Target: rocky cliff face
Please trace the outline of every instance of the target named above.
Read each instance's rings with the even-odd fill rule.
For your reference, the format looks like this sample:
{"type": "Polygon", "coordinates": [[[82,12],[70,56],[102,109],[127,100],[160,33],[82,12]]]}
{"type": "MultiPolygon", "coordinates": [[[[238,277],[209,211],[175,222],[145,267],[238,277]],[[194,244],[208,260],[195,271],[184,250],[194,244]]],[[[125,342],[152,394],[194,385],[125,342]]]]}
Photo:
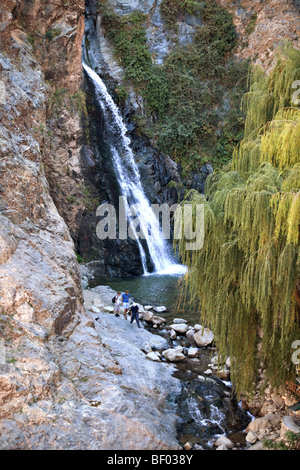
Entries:
{"type": "Polygon", "coordinates": [[[299,37],[300,27],[300,8],[298,0],[288,0],[283,2],[279,0],[218,0],[218,2],[233,14],[234,22],[236,26],[239,39],[236,54],[242,59],[251,58],[252,62],[261,65],[266,69],[271,66],[276,56],[276,51],[278,47],[284,40],[291,40],[296,48],[300,48],[300,41],[299,37]]]}
{"type": "Polygon", "coordinates": [[[88,149],[82,151],[84,130],[81,119],[83,104],[79,90],[81,83],[81,43],[83,32],[83,2],[73,1],[67,4],[51,1],[2,1],[0,30],[1,44],[0,62],[1,98],[0,111],[1,115],[0,142],[1,147],[0,170],[1,177],[0,196],[0,419],[1,449],[93,449],[118,448],[178,448],[175,436],[175,416],[165,401],[171,388],[178,394],[178,383],[167,369],[153,380],[150,361],[141,360],[145,382],[141,386],[139,374],[131,373],[132,354],[139,354],[139,345],[133,346],[135,332],[123,331],[124,341],[116,353],[111,351],[117,338],[113,339],[114,319],[109,326],[104,314],[97,331],[93,316],[85,311],[80,275],[75,252],[75,246],[70,234],[78,235],[82,215],[92,202],[85,189],[85,172],[95,167],[88,149]],[[143,398],[135,408],[135,389],[141,387],[143,398]],[[153,412],[157,414],[157,426],[151,428],[153,412]],[[69,198],[76,195],[79,205],[72,205],[69,198]]]}

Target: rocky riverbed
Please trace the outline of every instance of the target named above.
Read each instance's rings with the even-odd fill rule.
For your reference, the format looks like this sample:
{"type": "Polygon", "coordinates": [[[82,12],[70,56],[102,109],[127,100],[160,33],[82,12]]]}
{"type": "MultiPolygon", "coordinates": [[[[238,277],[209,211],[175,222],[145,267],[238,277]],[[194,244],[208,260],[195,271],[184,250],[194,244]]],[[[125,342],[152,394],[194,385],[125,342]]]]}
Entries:
{"type": "Polygon", "coordinates": [[[115,292],[107,286],[98,286],[91,289],[84,289],[85,305],[93,317],[96,331],[101,331],[101,336],[110,349],[112,356],[116,357],[122,372],[122,380],[126,380],[133,375],[128,370],[128,362],[132,364],[139,376],[136,386],[139,390],[146,376],[151,377],[154,386],[158,386],[162,379],[161,374],[171,373],[169,380],[174,380],[177,385],[168,396],[168,406],[172,403],[174,426],[174,435],[178,441],[179,445],[187,449],[210,449],[221,435],[234,434],[234,447],[238,448],[246,443],[242,432],[251,420],[250,416],[231,396],[231,385],[228,381],[230,371],[227,365],[222,368],[218,367],[214,348],[210,346],[214,338],[213,332],[196,324],[191,328],[185,319],[175,317],[169,325],[162,315],[168,309],[164,306],[143,306],[139,304],[140,310],[141,330],[135,322],[130,323],[130,316],[126,321],[121,313],[120,317],[115,317],[111,300],[115,292]],[[128,358],[128,340],[131,345],[131,358],[128,358]]]}
{"type": "Polygon", "coordinates": [[[214,333],[198,324],[190,325],[184,318],[176,318],[167,321],[162,315],[167,312],[167,307],[155,305],[144,306],[139,303],[142,329],[138,329],[136,323],[130,324],[130,317],[126,321],[122,315],[118,318],[114,317],[111,299],[115,292],[109,286],[98,286],[91,289],[84,289],[85,304],[93,316],[96,326],[105,322],[109,330],[107,342],[112,346],[112,354],[118,354],[118,344],[129,339],[138,349],[138,364],[145,359],[169,370],[172,364],[172,377],[180,381],[179,387],[170,400],[173,404],[173,412],[178,416],[175,420],[176,436],[180,445],[187,450],[203,450],[208,449],[227,450],[231,449],[260,450],[265,448],[263,444],[266,439],[276,444],[284,441],[286,431],[300,432],[297,420],[288,415],[287,408],[293,401],[292,397],[279,395],[269,388],[263,397],[258,392],[252,401],[244,399],[238,403],[232,393],[232,385],[230,381],[230,357],[221,365],[213,343],[214,333]],[[113,334],[114,340],[110,337],[112,324],[115,330],[113,334]]]}

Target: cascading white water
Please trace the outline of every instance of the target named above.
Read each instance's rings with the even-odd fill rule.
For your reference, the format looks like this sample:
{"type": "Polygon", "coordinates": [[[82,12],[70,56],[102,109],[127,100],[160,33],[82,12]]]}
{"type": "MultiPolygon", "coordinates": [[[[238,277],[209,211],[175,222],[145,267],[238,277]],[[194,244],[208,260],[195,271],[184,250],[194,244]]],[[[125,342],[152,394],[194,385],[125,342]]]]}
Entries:
{"type": "Polygon", "coordinates": [[[99,76],[87,65],[83,63],[84,69],[93,82],[97,99],[105,116],[106,135],[107,141],[111,151],[115,173],[120,186],[121,194],[124,198],[127,214],[130,215],[130,206],[134,205],[138,210],[140,230],[135,232],[135,236],[139,249],[144,272],[148,274],[146,253],[139,236],[142,232],[156,273],[169,274],[182,274],[186,271],[186,267],[175,263],[169,253],[168,246],[161,234],[157,218],[152,209],[150,204],[145,195],[138,170],[131,147],[131,143],[127,134],[127,130],[118,108],[107,90],[105,85],[99,76]]]}

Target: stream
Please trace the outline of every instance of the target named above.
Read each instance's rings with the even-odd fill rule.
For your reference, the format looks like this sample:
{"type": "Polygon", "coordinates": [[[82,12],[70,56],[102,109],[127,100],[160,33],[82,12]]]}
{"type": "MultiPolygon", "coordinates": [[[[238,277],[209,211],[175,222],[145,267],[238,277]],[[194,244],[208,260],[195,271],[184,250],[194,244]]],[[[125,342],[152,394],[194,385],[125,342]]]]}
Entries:
{"type": "MultiPolygon", "coordinates": [[[[182,446],[188,442],[195,446],[208,450],[213,448],[213,444],[219,436],[226,435],[234,442],[236,449],[246,447],[244,430],[253,418],[242,407],[232,394],[232,386],[230,382],[220,380],[216,375],[209,376],[204,373],[216,352],[214,347],[200,348],[200,355],[196,358],[188,358],[183,362],[174,363],[176,370],[173,375],[180,380],[182,385],[182,394],[176,398],[178,419],[177,438],[182,446]]],[[[192,310],[186,309],[178,311],[177,307],[179,299],[179,287],[181,279],[179,275],[166,275],[153,274],[130,278],[94,278],[89,285],[89,289],[101,285],[109,285],[112,289],[123,292],[128,288],[135,301],[143,305],[166,306],[168,311],[161,314],[167,321],[167,325],[173,323],[173,319],[179,316],[184,319],[192,326],[199,322],[199,313],[192,310]],[[153,305],[153,298],[157,303],[153,305]]],[[[145,327],[155,334],[161,335],[168,339],[171,348],[180,345],[187,348],[191,345],[185,335],[175,342],[171,340],[166,329],[156,329],[144,322],[145,327]]]]}
{"type": "MultiPolygon", "coordinates": [[[[159,223],[152,206],[146,196],[134,153],[124,120],[118,107],[109,92],[104,82],[98,73],[98,60],[91,51],[86,49],[86,42],[83,41],[83,70],[96,100],[99,114],[103,116],[103,135],[98,137],[106,142],[107,158],[111,163],[118,185],[119,194],[125,217],[119,217],[119,235],[122,240],[128,236],[127,229],[128,223],[138,247],[144,275],[131,278],[94,278],[89,285],[89,289],[101,285],[109,285],[113,290],[123,292],[128,289],[135,301],[143,305],[164,306],[168,309],[162,314],[169,324],[173,323],[173,319],[180,316],[192,326],[199,322],[199,311],[188,307],[179,310],[180,283],[187,267],[180,265],[172,252],[170,240],[164,239],[159,223]],[[157,304],[153,305],[154,298],[157,304]],[[136,220],[131,217],[138,216],[136,220]]],[[[182,382],[182,394],[177,400],[178,418],[178,441],[183,444],[187,442],[208,449],[212,447],[214,441],[221,435],[230,435],[238,447],[243,445],[243,431],[251,419],[232,396],[231,384],[222,382],[215,376],[207,376],[204,372],[215,353],[215,348],[202,348],[199,357],[192,359],[188,358],[182,363],[177,363],[175,376],[182,382]]],[[[101,239],[116,235],[114,231],[116,226],[106,205],[106,216],[101,223],[102,231],[96,235],[101,239]]],[[[180,346],[189,347],[188,339],[183,337],[175,341],[170,340],[167,330],[156,329],[145,324],[153,333],[164,335],[173,347],[180,343],[180,346]]]]}

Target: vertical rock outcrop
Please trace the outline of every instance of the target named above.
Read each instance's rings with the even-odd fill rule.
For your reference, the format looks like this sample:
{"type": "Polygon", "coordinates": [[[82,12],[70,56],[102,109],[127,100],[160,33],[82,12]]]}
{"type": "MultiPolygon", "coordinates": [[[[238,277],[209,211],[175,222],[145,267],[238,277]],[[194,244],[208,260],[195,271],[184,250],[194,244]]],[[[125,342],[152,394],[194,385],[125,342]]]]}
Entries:
{"type": "Polygon", "coordinates": [[[80,48],[83,32],[83,1],[18,1],[8,0],[1,3],[0,42],[0,312],[0,449],[76,449],[141,448],[174,449],[178,447],[175,435],[175,415],[166,402],[171,389],[178,393],[179,383],[166,368],[155,376],[152,364],[145,359],[138,344],[132,350],[136,334],[124,323],[122,346],[115,354],[112,347],[119,339],[115,329],[115,316],[108,319],[103,315],[98,325],[84,307],[82,288],[72,235],[76,235],[85,212],[93,202],[86,188],[86,173],[94,168],[93,157],[88,148],[83,149],[84,133],[81,117],[85,103],[80,92],[81,78],[81,55],[80,48]],[[138,372],[130,369],[137,353],[143,364],[143,385],[138,372]],[[134,402],[139,385],[142,397],[137,406],[134,402]],[[152,425],[154,411],[156,423],[152,425]]]}
{"type": "Polygon", "coordinates": [[[32,321],[44,329],[44,335],[61,332],[62,328],[72,320],[82,305],[82,297],[79,273],[73,243],[66,224],[54,205],[45,171],[47,161],[48,149],[45,145],[45,135],[48,131],[47,122],[47,102],[53,87],[44,79],[50,68],[51,61],[63,57],[61,67],[51,64],[57,80],[61,80],[71,92],[79,88],[81,77],[80,45],[82,36],[83,14],[83,4],[75,19],[72,4],[68,10],[55,6],[55,2],[31,2],[25,0],[20,2],[6,2],[1,6],[6,23],[1,22],[1,53],[0,57],[1,77],[4,92],[0,110],[1,118],[1,226],[2,250],[0,275],[1,293],[0,303],[4,314],[16,315],[18,308],[30,305],[32,309],[32,321]],[[57,42],[57,47],[49,44],[45,33],[61,23],[67,31],[60,30],[62,40],[57,42]],[[70,14],[73,24],[68,20],[70,14]]]}
{"type": "Polygon", "coordinates": [[[300,6],[298,0],[288,0],[283,2],[280,0],[217,0],[219,4],[223,6],[233,14],[233,18],[238,34],[238,45],[236,53],[239,58],[244,59],[251,58],[252,62],[260,65],[267,69],[274,63],[278,46],[287,40],[291,41],[296,48],[300,47],[299,33],[300,31],[300,6]]]}

